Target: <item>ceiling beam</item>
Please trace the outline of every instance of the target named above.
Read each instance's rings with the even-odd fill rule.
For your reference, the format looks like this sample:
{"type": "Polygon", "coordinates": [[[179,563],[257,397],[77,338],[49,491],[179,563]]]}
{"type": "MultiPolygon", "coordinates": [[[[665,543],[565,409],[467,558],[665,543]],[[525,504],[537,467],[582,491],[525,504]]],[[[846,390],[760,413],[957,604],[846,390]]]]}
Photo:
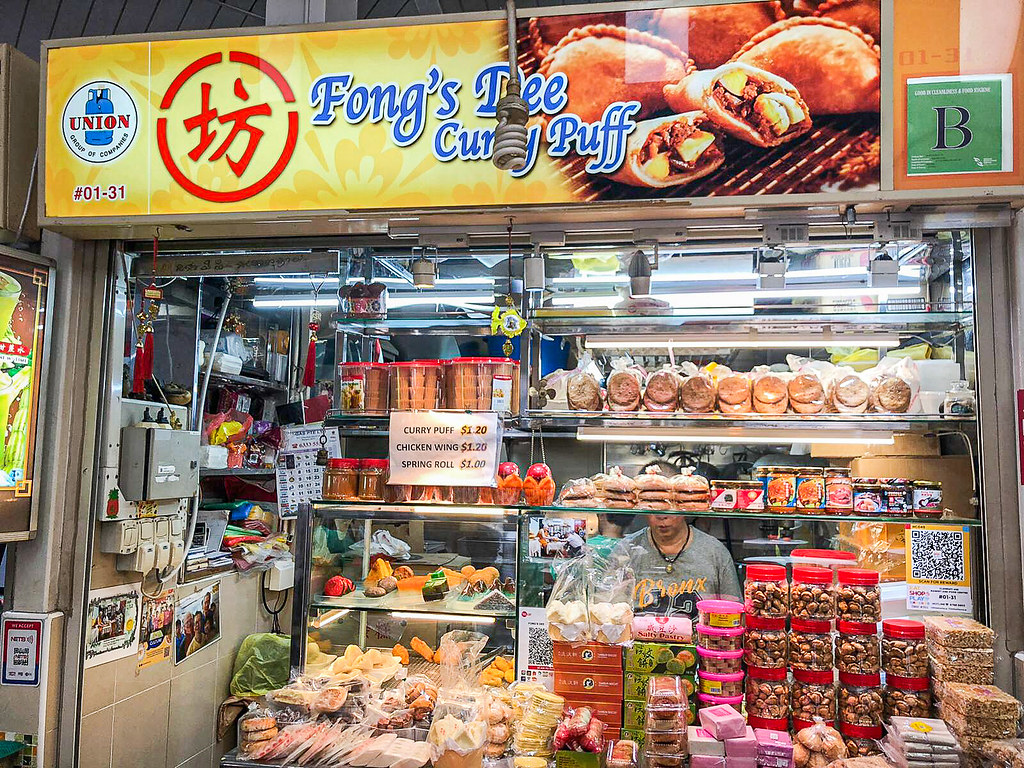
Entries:
{"type": "Polygon", "coordinates": [[[439,0],[414,0],[414,4],[416,7],[419,14],[424,15],[437,15],[443,13],[441,5],[439,0]]]}

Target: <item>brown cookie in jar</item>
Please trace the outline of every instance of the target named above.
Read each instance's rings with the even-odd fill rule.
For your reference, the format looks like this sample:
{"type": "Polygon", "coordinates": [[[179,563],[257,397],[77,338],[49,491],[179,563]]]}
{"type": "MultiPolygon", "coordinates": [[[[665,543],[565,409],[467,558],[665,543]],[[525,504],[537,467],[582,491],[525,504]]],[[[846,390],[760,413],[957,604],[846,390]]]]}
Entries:
{"type": "Polygon", "coordinates": [[[766,669],[786,668],[788,662],[788,637],[785,618],[766,618],[754,616],[746,616],[746,632],[743,637],[744,661],[748,666],[766,669]]]}
{"type": "Polygon", "coordinates": [[[785,566],[770,564],[752,564],[747,567],[744,588],[745,609],[747,616],[755,616],[769,618],[785,618],[789,612],[789,592],[785,566]]]}
{"type": "Polygon", "coordinates": [[[858,622],[877,622],[881,620],[881,600],[878,571],[863,569],[841,569],[838,573],[838,587],[836,593],[836,615],[839,620],[858,622]]]}
{"type": "Polygon", "coordinates": [[[881,653],[883,667],[887,675],[912,678],[923,678],[929,676],[929,665],[928,652],[925,637],[925,628],[922,622],[911,620],[889,619],[882,622],[882,631],[883,635],[881,653]]]}
{"type": "Polygon", "coordinates": [[[879,673],[867,674],[860,674],[841,672],[839,676],[838,697],[838,715],[840,722],[858,726],[873,727],[881,725],[884,711],[880,677],[879,673]]]}
{"type": "Polygon", "coordinates": [[[838,633],[835,639],[835,660],[838,671],[858,673],[876,673],[880,671],[881,663],[879,642],[875,623],[868,623],[839,621],[837,625],[838,633]]]}
{"type": "Polygon", "coordinates": [[[833,585],[833,574],[830,569],[817,566],[794,566],[792,582],[790,590],[790,613],[792,617],[815,620],[830,621],[835,618],[835,603],[833,585]]]}
{"type": "Polygon", "coordinates": [[[833,669],[833,644],[830,622],[815,621],[793,618],[791,622],[791,629],[789,637],[789,664],[792,669],[829,670],[833,669]]]}
{"type": "Polygon", "coordinates": [[[767,669],[748,667],[745,688],[746,710],[748,715],[766,720],[780,720],[788,718],[790,710],[790,693],[787,681],[787,670],[783,668],[773,668],[767,669]]]}
{"type": "Polygon", "coordinates": [[[887,723],[893,717],[902,717],[925,718],[930,717],[932,701],[929,678],[906,678],[893,675],[887,675],[885,688],[883,694],[883,708],[884,718],[887,723]]]}
{"type": "Polygon", "coordinates": [[[876,756],[882,754],[880,742],[884,734],[883,726],[873,726],[869,727],[852,725],[844,723],[839,723],[839,730],[847,749],[849,758],[867,757],[876,756]]]}
{"type": "Polygon", "coordinates": [[[791,686],[791,711],[794,721],[812,722],[816,718],[829,722],[834,721],[836,716],[836,693],[832,669],[820,671],[816,670],[793,670],[793,682],[791,686]]]}

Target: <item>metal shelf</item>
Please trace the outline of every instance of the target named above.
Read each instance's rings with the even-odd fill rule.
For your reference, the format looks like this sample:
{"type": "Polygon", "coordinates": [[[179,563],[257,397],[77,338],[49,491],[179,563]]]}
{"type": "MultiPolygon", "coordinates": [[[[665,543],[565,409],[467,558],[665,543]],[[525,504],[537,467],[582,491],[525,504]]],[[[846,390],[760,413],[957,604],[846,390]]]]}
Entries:
{"type": "Polygon", "coordinates": [[[276,469],[272,468],[263,469],[243,468],[228,468],[222,469],[200,468],[199,473],[201,478],[210,477],[268,477],[276,475],[276,469]]]}
{"type": "Polygon", "coordinates": [[[336,332],[358,335],[373,336],[405,335],[412,336],[430,335],[456,332],[461,336],[491,336],[491,322],[489,317],[484,316],[472,318],[457,318],[438,316],[429,317],[372,319],[344,318],[337,319],[334,327],[336,332]]]}
{"type": "MultiPolygon", "coordinates": [[[[378,503],[363,501],[312,501],[312,507],[319,516],[390,520],[422,520],[439,519],[447,521],[498,519],[508,522],[524,518],[555,514],[565,517],[573,514],[654,514],[654,511],[641,508],[627,509],[610,509],[585,507],[547,506],[513,506],[463,505],[431,503],[378,503]]],[[[676,515],[697,518],[823,522],[835,523],[848,522],[878,522],[899,524],[920,523],[936,523],[974,527],[981,527],[984,523],[978,518],[953,518],[933,519],[868,515],[840,515],[743,511],[728,511],[709,509],[702,511],[656,511],[657,515],[676,515]]]]}
{"type": "Polygon", "coordinates": [[[287,391],[287,387],[281,383],[238,374],[229,374],[216,371],[211,372],[211,380],[216,380],[259,391],[274,393],[283,393],[287,391]]]}
{"type": "Polygon", "coordinates": [[[922,432],[956,429],[977,423],[975,417],[945,416],[934,414],[839,414],[827,413],[811,415],[791,414],[768,416],[757,414],[729,416],[715,413],[701,414],[690,414],[679,412],[661,414],[648,412],[624,413],[545,410],[532,410],[519,417],[518,424],[524,430],[543,428],[558,430],[573,430],[582,427],[601,427],[636,430],[667,428],[692,428],[696,431],[706,431],[708,440],[713,441],[716,434],[721,437],[736,436],[741,430],[776,431],[783,432],[801,430],[815,431],[856,429],[866,431],[901,431],[922,432]]]}
{"type": "MultiPolygon", "coordinates": [[[[343,437],[387,437],[389,433],[389,416],[375,416],[353,415],[331,412],[325,420],[325,426],[339,429],[339,435],[343,437]]],[[[516,428],[518,417],[512,416],[503,419],[503,438],[528,438],[529,434],[516,428]]]]}
{"type": "Polygon", "coordinates": [[[369,598],[357,590],[340,597],[330,597],[323,595],[313,595],[309,606],[319,609],[347,609],[353,611],[369,612],[441,614],[454,617],[463,616],[469,620],[480,617],[503,618],[513,618],[516,614],[515,597],[511,596],[512,604],[505,609],[495,610],[482,609],[473,607],[481,601],[463,601],[446,596],[443,600],[428,602],[424,601],[419,591],[404,593],[399,589],[381,598],[369,598]]]}

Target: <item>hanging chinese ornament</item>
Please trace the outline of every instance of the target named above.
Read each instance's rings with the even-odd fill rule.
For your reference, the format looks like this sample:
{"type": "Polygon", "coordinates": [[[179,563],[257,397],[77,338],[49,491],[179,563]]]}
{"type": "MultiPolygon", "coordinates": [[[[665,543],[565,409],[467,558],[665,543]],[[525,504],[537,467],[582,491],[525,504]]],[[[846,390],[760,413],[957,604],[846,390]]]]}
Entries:
{"type": "Polygon", "coordinates": [[[310,322],[308,326],[310,334],[306,360],[304,368],[302,383],[303,387],[313,387],[316,383],[316,344],[318,340],[317,334],[320,327],[321,313],[314,308],[311,312],[310,317],[310,322]]]}
{"type": "Polygon", "coordinates": [[[519,336],[526,327],[526,323],[515,307],[512,297],[507,294],[506,299],[507,308],[503,310],[495,305],[491,317],[491,331],[492,335],[500,334],[506,337],[502,349],[506,357],[510,357],[514,350],[511,339],[519,336]]]}
{"type": "Polygon", "coordinates": [[[145,393],[145,384],[153,375],[154,337],[153,339],[154,323],[158,315],[163,293],[155,284],[156,266],[158,250],[158,238],[153,237],[153,278],[149,286],[143,290],[143,301],[149,301],[148,308],[142,308],[136,316],[138,323],[136,330],[136,351],[133,372],[132,394],[141,395],[145,393]]]}

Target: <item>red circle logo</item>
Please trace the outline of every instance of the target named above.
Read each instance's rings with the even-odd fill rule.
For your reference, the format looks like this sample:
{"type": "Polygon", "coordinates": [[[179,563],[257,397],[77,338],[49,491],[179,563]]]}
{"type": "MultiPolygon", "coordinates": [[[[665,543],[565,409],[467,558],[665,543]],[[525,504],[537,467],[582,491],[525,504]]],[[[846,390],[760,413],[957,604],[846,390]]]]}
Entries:
{"type": "MultiPolygon", "coordinates": [[[[195,144],[186,155],[193,163],[212,162],[224,159],[231,172],[242,181],[266,134],[267,120],[274,119],[274,109],[268,102],[258,102],[237,76],[234,81],[231,97],[239,108],[223,112],[215,106],[214,88],[210,82],[200,80],[198,111],[182,120],[184,130],[195,144]]],[[[250,198],[266,189],[281,175],[294,153],[298,135],[298,110],[292,109],[286,112],[287,132],[280,154],[269,169],[259,178],[235,190],[219,191],[202,186],[187,175],[173,159],[168,138],[168,117],[160,117],[157,121],[157,138],[160,155],[165,167],[178,184],[189,193],[206,201],[222,203],[236,202],[250,198]]],[[[223,53],[215,52],[197,59],[182,70],[171,83],[160,102],[160,109],[165,111],[171,108],[183,87],[190,79],[223,62],[223,53]]],[[[277,86],[284,103],[295,104],[295,97],[292,89],[279,70],[262,58],[246,52],[230,51],[228,61],[256,69],[277,86]]]]}

